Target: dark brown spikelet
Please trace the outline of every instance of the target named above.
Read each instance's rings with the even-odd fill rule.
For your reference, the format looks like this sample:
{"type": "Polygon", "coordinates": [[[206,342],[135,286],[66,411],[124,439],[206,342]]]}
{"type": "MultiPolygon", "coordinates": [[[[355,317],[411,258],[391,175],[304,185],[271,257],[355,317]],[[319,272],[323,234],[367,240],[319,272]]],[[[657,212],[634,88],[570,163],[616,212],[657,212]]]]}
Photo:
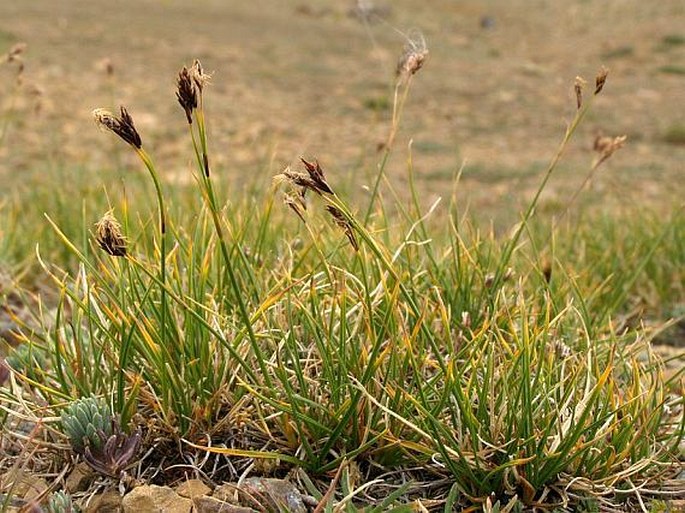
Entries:
{"type": "Polygon", "coordinates": [[[97,109],[93,111],[93,115],[97,124],[103,128],[108,130],[114,133],[127,143],[138,149],[142,148],[142,141],[136,129],[132,118],[124,106],[120,106],[120,115],[118,118],[110,112],[104,109],[97,109]]]}
{"type": "Polygon", "coordinates": [[[95,224],[96,232],[95,237],[99,247],[111,256],[120,257],[125,257],[127,253],[127,242],[121,231],[121,226],[110,210],[95,224]]]}
{"type": "Polygon", "coordinates": [[[320,194],[324,193],[331,194],[335,194],[327,183],[323,172],[317,160],[312,163],[307,161],[302,157],[301,160],[305,167],[313,186],[313,189],[320,194]]]}
{"type": "Polygon", "coordinates": [[[357,251],[359,250],[359,246],[351,224],[341,210],[336,207],[332,205],[327,205],[326,209],[332,217],[334,221],[344,232],[353,248],[357,251]]]}
{"type": "Polygon", "coordinates": [[[583,101],[582,96],[582,92],[587,82],[581,77],[577,76],[575,80],[574,89],[577,103],[577,107],[579,110],[582,106],[583,101]]]}
{"type": "Polygon", "coordinates": [[[184,110],[189,124],[192,124],[192,113],[197,107],[197,91],[192,79],[190,71],[184,66],[179,73],[177,84],[177,89],[176,96],[180,105],[181,105],[184,110]]]}
{"type": "Polygon", "coordinates": [[[551,282],[552,274],[552,266],[550,262],[549,261],[545,261],[542,266],[542,274],[544,278],[545,282],[549,284],[551,282]]]}
{"type": "Polygon", "coordinates": [[[606,67],[602,66],[598,73],[596,77],[596,86],[594,94],[596,95],[601,92],[605,84],[608,75],[608,71],[609,71],[606,67]]]}

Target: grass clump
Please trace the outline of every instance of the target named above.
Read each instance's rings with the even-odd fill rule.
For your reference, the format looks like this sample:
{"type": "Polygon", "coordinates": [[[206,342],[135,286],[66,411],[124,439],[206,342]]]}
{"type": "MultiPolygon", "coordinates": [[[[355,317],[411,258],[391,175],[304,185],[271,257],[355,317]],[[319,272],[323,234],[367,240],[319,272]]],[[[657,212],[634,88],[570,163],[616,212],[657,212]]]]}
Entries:
{"type": "MultiPolygon", "coordinates": [[[[145,151],[131,115],[122,106],[119,116],[96,110],[96,120],[130,146],[148,172],[157,200],[156,230],[148,220],[136,220],[136,203],[125,198],[115,202],[96,226],[93,238],[72,239],[48,216],[49,224],[78,263],[76,271],[61,270],[39,258],[60,294],[54,321],[39,317],[40,328],[24,335],[45,354],[46,363],[32,375],[15,375],[7,399],[23,385],[35,404],[56,408],[66,400],[93,395],[108,397],[122,425],[145,424],[147,446],[155,439],[172,443],[174,456],[199,454],[197,468],[215,479],[236,478],[249,465],[274,472],[292,470],[320,501],[351,512],[371,503],[379,512],[398,502],[433,500],[446,509],[483,507],[488,511],[587,504],[611,504],[627,493],[642,502],[638,481],[652,490],[676,477],[684,425],[678,378],[663,379],[663,362],[651,351],[649,332],[615,324],[665,239],[685,225],[681,208],[668,223],[655,225],[631,253],[630,273],[605,258],[619,240],[593,248],[593,227],[567,231],[563,223],[537,220],[536,207],[575,131],[605,85],[607,70],[601,70],[587,98],[583,79],[576,80],[576,113],[526,210],[504,240],[483,232],[460,216],[454,198],[446,218],[436,224],[437,204],[425,210],[411,181],[411,202],[397,205],[397,216],[385,214],[381,185],[396,193],[383,174],[413,78],[427,57],[425,42],[417,40],[400,60],[393,105],[393,122],[368,206],[361,210],[343,197],[321,163],[304,159],[298,169],[285,168],[259,197],[243,197],[227,204],[219,198],[211,164],[204,105],[208,76],[197,61],[179,73],[177,99],[184,112],[196,165],[194,176],[203,207],[195,216],[171,216],[160,174],[145,151]],[[289,209],[275,207],[280,196],[289,209]]],[[[103,462],[104,474],[119,475],[131,458],[128,438],[112,444],[121,451],[103,462]]],[[[587,180],[626,140],[618,136],[601,145],[587,180]]],[[[653,284],[663,279],[653,268],[653,284]]]]}
{"type": "Polygon", "coordinates": [[[685,145],[685,125],[680,124],[676,124],[669,127],[664,133],[662,137],[663,141],[669,144],[676,145],[685,145]]]}
{"type": "Polygon", "coordinates": [[[680,76],[685,75],[685,66],[683,66],[672,64],[667,65],[659,66],[658,71],[665,74],[676,75],[680,76]]]}

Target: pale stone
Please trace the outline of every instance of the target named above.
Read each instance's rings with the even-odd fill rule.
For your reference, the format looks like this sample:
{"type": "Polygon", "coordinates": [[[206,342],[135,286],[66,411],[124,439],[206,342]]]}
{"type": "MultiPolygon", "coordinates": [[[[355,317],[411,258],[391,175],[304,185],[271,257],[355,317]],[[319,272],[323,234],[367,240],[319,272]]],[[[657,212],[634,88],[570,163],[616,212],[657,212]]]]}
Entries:
{"type": "Polygon", "coordinates": [[[231,504],[211,497],[203,496],[193,497],[194,513],[257,513],[256,510],[247,507],[237,506],[231,504]]]}
{"type": "Polygon", "coordinates": [[[197,496],[208,495],[211,493],[211,489],[200,480],[196,479],[192,479],[182,483],[176,487],[175,491],[179,496],[187,498],[192,499],[197,496]]]}
{"type": "Polygon", "coordinates": [[[134,490],[124,497],[122,503],[123,513],[191,513],[192,503],[189,499],[181,497],[169,487],[165,487],[153,485],[144,485],[134,489],[134,490]]]}
{"type": "Polygon", "coordinates": [[[72,494],[76,492],[87,490],[95,475],[95,473],[85,462],[81,462],[76,465],[67,478],[65,484],[65,488],[68,493],[72,494]]]}
{"type": "Polygon", "coordinates": [[[86,513],[120,513],[121,509],[122,497],[115,491],[109,491],[93,498],[86,509],[86,513]]]}

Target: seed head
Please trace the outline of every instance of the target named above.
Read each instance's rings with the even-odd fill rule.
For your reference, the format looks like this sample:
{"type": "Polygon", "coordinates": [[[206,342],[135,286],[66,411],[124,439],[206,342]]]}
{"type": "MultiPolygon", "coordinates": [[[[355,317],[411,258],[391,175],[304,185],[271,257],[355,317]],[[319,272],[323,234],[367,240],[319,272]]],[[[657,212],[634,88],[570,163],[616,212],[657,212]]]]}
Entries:
{"type": "Polygon", "coordinates": [[[192,78],[200,93],[201,94],[204,88],[209,82],[211,78],[211,74],[208,74],[204,72],[200,61],[196,59],[190,71],[192,78]]]}
{"type": "Polygon", "coordinates": [[[119,257],[125,257],[127,253],[127,242],[121,231],[121,226],[110,209],[95,225],[96,231],[96,241],[101,249],[112,256],[119,257]]]}
{"type": "Polygon", "coordinates": [[[177,84],[177,89],[176,96],[180,105],[181,105],[184,110],[189,124],[192,124],[192,113],[197,107],[197,91],[189,70],[184,66],[179,73],[177,84]]]}
{"type": "Polygon", "coordinates": [[[330,194],[334,194],[333,190],[329,186],[325,179],[324,173],[317,160],[312,163],[307,161],[302,157],[301,160],[305,167],[313,186],[314,191],[320,194],[325,193],[330,194]]]}
{"type": "Polygon", "coordinates": [[[108,77],[112,77],[114,73],[114,65],[110,57],[105,57],[97,63],[97,69],[105,73],[108,77]]]}
{"type": "Polygon", "coordinates": [[[556,340],[553,344],[554,351],[556,356],[560,359],[564,359],[568,358],[572,355],[572,351],[570,347],[566,344],[565,344],[563,340],[556,340]]]}
{"type": "Polygon", "coordinates": [[[627,139],[626,135],[614,137],[597,135],[594,142],[593,149],[598,154],[593,165],[593,168],[597,168],[601,164],[609,158],[617,151],[624,146],[627,139]]]}
{"type": "Polygon", "coordinates": [[[577,107],[579,110],[582,106],[582,92],[585,87],[587,83],[582,77],[576,76],[575,80],[574,89],[576,97],[577,103],[577,107]]]}
{"type": "Polygon", "coordinates": [[[426,45],[425,38],[418,30],[408,40],[403,52],[398,61],[396,72],[397,77],[403,82],[420,70],[424,63],[429,53],[426,45]]]}
{"type": "Polygon", "coordinates": [[[5,57],[7,62],[12,62],[21,59],[21,54],[25,51],[27,46],[26,43],[20,42],[13,45],[7,53],[5,57]]]}
{"type": "Polygon", "coordinates": [[[357,251],[359,250],[359,246],[351,224],[347,218],[342,211],[333,205],[327,205],[326,209],[332,217],[334,221],[344,232],[349,241],[353,248],[357,251]]]}
{"type": "Polygon", "coordinates": [[[142,141],[134,125],[132,118],[125,107],[121,106],[119,117],[104,109],[97,109],[93,111],[93,115],[96,122],[99,126],[114,133],[127,143],[139,150],[142,146],[142,141]]]}
{"type": "Polygon", "coordinates": [[[305,167],[306,173],[294,172],[288,167],[280,174],[274,177],[274,182],[288,181],[293,185],[301,188],[300,195],[304,198],[306,191],[311,190],[319,195],[328,194],[335,194],[326,181],[323,171],[317,160],[313,163],[306,161],[303,157],[301,160],[305,167]]]}
{"type": "Polygon", "coordinates": [[[602,66],[597,75],[595,80],[596,86],[594,94],[596,95],[599,94],[602,90],[606,81],[608,75],[608,71],[609,71],[606,67],[602,66]]]}
{"type": "Polygon", "coordinates": [[[303,223],[307,223],[304,216],[304,212],[306,209],[306,204],[302,193],[298,194],[286,193],[284,196],[284,203],[295,212],[296,215],[301,219],[303,223]]]}

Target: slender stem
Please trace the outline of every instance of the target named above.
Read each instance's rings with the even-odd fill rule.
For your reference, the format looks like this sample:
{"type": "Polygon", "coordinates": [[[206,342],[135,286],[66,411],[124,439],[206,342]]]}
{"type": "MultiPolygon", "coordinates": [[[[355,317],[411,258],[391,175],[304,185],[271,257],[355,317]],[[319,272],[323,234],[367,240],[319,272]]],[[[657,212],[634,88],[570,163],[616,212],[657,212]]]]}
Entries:
{"type": "Polygon", "coordinates": [[[509,262],[522,234],[533,214],[543,191],[546,187],[570,140],[575,131],[589,109],[592,102],[590,100],[586,105],[576,112],[576,114],[567,128],[564,136],[554,156],[551,161],[537,190],[514,234],[511,240],[506,244],[503,256],[498,267],[495,272],[495,277],[491,286],[491,290],[497,290],[502,281],[509,262]]]}
{"type": "Polygon", "coordinates": [[[404,86],[401,98],[398,100],[401,81],[396,84],[394,92],[393,109],[391,128],[385,144],[383,157],[379,165],[377,174],[368,208],[364,217],[363,225],[367,227],[372,212],[378,196],[381,181],[384,175],[385,168],[392,150],[404,107],[410,87],[411,81],[411,75],[404,86]]]}
{"type": "MultiPolygon", "coordinates": [[[[134,148],[148,170],[154,183],[158,202],[160,225],[160,282],[164,285],[161,289],[160,337],[162,346],[167,350],[166,343],[166,325],[167,301],[165,288],[166,282],[166,211],[159,176],[149,155],[141,148],[134,148]]],[[[175,354],[171,351],[168,351],[169,354],[175,354]]]]}
{"type": "Polygon", "coordinates": [[[265,358],[257,340],[235,271],[226,242],[213,186],[210,177],[210,172],[208,162],[206,130],[204,120],[202,93],[200,95],[199,104],[195,114],[200,148],[198,148],[197,141],[190,124],[191,136],[195,153],[202,174],[203,196],[206,202],[212,219],[227,273],[237,302],[241,318],[246,330],[253,350],[258,361],[258,365],[268,387],[272,388],[272,382],[266,366],[265,358]]]}

